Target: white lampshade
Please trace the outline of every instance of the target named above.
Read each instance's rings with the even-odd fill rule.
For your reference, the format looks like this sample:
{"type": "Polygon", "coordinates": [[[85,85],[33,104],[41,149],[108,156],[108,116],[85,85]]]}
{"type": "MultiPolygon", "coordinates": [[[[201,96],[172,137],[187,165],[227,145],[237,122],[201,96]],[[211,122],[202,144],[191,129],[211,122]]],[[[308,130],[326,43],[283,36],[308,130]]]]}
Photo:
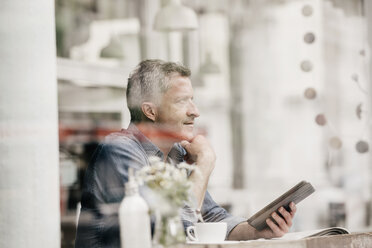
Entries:
{"type": "Polygon", "coordinates": [[[182,31],[193,30],[198,27],[198,22],[196,14],[193,10],[189,8],[182,5],[179,0],[171,0],[168,4],[158,11],[155,17],[154,25],[154,29],[160,31],[182,31]]]}

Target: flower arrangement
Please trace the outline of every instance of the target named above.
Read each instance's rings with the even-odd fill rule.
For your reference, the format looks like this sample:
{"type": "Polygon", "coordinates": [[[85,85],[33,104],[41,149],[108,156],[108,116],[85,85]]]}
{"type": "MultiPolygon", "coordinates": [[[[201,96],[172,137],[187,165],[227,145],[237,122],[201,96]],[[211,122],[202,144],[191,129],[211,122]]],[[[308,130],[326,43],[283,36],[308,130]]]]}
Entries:
{"type": "Polygon", "coordinates": [[[180,219],[179,212],[180,208],[187,204],[192,204],[192,201],[190,191],[192,184],[192,182],[188,180],[188,172],[196,169],[196,167],[185,163],[181,163],[176,166],[162,161],[157,157],[149,157],[150,166],[145,166],[137,172],[137,179],[153,191],[153,206],[150,206],[153,212],[156,216],[156,221],[155,232],[153,240],[153,247],[167,247],[181,243],[185,243],[185,236],[183,226],[180,219]]]}
{"type": "Polygon", "coordinates": [[[177,165],[172,165],[168,163],[162,161],[157,157],[149,157],[150,166],[146,166],[137,172],[137,178],[165,200],[174,207],[180,208],[186,203],[190,203],[192,199],[190,197],[190,191],[192,184],[192,182],[188,180],[188,172],[196,169],[194,165],[190,165],[186,163],[181,163],[177,165]]]}

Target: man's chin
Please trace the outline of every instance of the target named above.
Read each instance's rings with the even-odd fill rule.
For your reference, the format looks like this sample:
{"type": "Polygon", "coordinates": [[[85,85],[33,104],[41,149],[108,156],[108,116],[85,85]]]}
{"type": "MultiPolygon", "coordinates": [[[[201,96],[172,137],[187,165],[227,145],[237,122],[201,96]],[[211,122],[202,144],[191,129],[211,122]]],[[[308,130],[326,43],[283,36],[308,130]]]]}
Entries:
{"type": "Polygon", "coordinates": [[[192,131],[183,131],[181,134],[182,140],[192,141],[191,140],[193,139],[194,135],[192,131]]]}

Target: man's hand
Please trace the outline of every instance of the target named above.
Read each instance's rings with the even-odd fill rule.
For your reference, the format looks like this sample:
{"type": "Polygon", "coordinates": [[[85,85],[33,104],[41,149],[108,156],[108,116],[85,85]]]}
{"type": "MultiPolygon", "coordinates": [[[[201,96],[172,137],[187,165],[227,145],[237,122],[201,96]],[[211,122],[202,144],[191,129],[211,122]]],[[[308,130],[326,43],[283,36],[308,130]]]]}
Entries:
{"type": "Polygon", "coordinates": [[[234,228],[230,233],[228,237],[229,240],[249,240],[263,238],[268,239],[272,238],[281,237],[286,233],[287,233],[292,225],[292,221],[297,210],[296,206],[293,202],[289,205],[291,210],[289,213],[284,207],[279,208],[279,213],[284,217],[282,217],[275,213],[272,214],[272,218],[278,223],[276,224],[270,219],[265,220],[269,228],[259,231],[257,230],[246,222],[241,223],[234,228]]]}
{"type": "Polygon", "coordinates": [[[187,152],[185,160],[190,163],[196,163],[197,170],[192,172],[190,176],[190,180],[193,181],[193,190],[195,195],[196,201],[196,208],[200,209],[202,205],[207,187],[209,179],[209,177],[213,170],[215,165],[216,156],[211,146],[205,137],[201,135],[197,135],[190,141],[183,141],[180,143],[184,148],[187,152]]]}
{"type": "Polygon", "coordinates": [[[185,159],[188,163],[196,163],[197,167],[205,177],[209,177],[210,173],[213,171],[215,163],[216,156],[209,142],[205,137],[201,135],[196,135],[190,142],[185,140],[180,143],[181,145],[187,152],[185,159]]]}
{"type": "Polygon", "coordinates": [[[270,216],[274,219],[276,223],[274,223],[269,217],[266,221],[266,222],[269,227],[256,233],[257,237],[262,238],[271,239],[269,238],[281,237],[288,232],[290,228],[292,225],[292,220],[296,212],[296,207],[294,203],[293,202],[289,205],[291,210],[289,213],[284,207],[280,207],[278,211],[282,216],[282,217],[275,212],[270,216]]]}

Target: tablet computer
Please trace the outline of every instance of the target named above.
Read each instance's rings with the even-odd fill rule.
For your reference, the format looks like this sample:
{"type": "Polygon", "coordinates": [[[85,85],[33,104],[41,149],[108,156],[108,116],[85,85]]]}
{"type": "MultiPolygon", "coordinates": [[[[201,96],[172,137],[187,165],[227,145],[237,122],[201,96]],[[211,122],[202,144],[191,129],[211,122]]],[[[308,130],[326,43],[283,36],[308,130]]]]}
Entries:
{"type": "Polygon", "coordinates": [[[249,224],[258,230],[261,230],[267,227],[266,220],[267,218],[271,218],[275,222],[270,215],[274,212],[276,212],[281,215],[278,211],[279,208],[283,206],[288,211],[290,211],[289,203],[293,202],[297,204],[304,199],[310,195],[315,191],[314,187],[308,182],[302,181],[296,185],[279,197],[259,211],[247,220],[249,224]]]}

